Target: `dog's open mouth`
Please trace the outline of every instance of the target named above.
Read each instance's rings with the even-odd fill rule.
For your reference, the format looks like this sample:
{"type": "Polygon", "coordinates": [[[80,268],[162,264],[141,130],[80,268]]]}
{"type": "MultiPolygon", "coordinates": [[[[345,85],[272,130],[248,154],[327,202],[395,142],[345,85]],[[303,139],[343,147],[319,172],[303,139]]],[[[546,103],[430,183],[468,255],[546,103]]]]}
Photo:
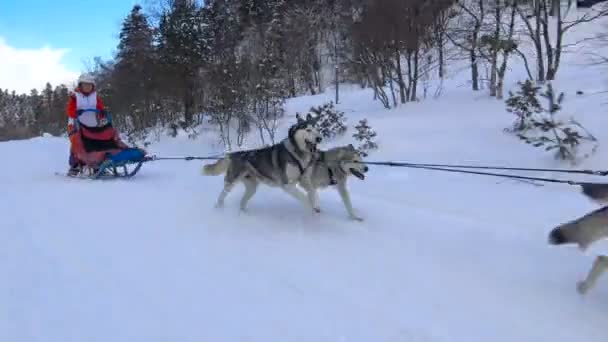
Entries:
{"type": "Polygon", "coordinates": [[[317,144],[313,142],[307,141],[306,142],[306,148],[312,153],[316,152],[317,150],[317,144]]]}
{"type": "Polygon", "coordinates": [[[350,168],[350,171],[353,175],[361,180],[363,180],[365,179],[365,175],[357,170],[352,168],[350,168]]]}

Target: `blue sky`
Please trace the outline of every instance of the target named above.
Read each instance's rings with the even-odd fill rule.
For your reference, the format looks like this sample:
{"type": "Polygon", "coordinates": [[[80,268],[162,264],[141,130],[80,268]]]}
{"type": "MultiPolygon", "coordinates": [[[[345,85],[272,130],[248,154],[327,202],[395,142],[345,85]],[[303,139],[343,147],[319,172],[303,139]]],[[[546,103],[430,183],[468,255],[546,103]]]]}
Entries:
{"type": "MultiPolygon", "coordinates": [[[[129,13],[136,0],[101,0],[97,1],[79,0],[69,1],[47,0],[0,0],[0,60],[4,62],[8,59],[21,59],[16,67],[24,68],[24,53],[31,57],[37,51],[41,53],[41,58],[51,53],[55,53],[52,58],[58,72],[64,72],[78,73],[83,70],[85,61],[91,61],[93,57],[100,56],[105,59],[111,58],[118,42],[118,35],[122,21],[129,13]]],[[[0,70],[0,88],[11,89],[10,84],[11,80],[2,78],[2,70],[0,70]]]]}

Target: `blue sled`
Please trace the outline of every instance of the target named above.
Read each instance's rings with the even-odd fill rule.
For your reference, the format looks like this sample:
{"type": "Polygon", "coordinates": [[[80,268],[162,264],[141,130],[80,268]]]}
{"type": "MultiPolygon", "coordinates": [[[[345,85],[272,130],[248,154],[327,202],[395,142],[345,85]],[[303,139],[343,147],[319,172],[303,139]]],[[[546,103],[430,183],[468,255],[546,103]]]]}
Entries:
{"type": "Polygon", "coordinates": [[[147,158],[144,151],[134,148],[127,148],[113,155],[108,154],[105,161],[100,166],[96,173],[94,173],[90,178],[97,179],[128,178],[135,176],[141,168],[144,162],[152,160],[149,156],[147,158]],[[136,165],[129,171],[129,165],[136,165]]]}

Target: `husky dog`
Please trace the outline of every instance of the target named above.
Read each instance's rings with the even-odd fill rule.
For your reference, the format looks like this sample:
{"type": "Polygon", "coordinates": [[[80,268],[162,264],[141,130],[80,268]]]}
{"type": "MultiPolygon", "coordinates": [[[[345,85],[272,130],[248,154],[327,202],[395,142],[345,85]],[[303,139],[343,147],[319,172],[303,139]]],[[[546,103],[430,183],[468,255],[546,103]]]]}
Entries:
{"type": "MultiPolygon", "coordinates": [[[[313,195],[309,193],[307,198],[305,194],[297,188],[296,183],[305,176],[306,170],[312,165],[318,145],[322,140],[320,133],[314,128],[314,123],[309,115],[305,121],[301,119],[289,129],[287,137],[279,143],[268,147],[247,151],[241,151],[230,153],[215,163],[206,165],[202,169],[203,175],[216,175],[225,174],[224,181],[224,187],[217,200],[216,207],[223,207],[225,198],[238,182],[242,182],[246,188],[240,203],[240,209],[246,211],[248,201],[255,195],[259,183],[263,183],[269,186],[281,188],[306,206],[310,207],[313,195]]],[[[312,207],[316,212],[321,210],[317,207],[312,207]]]]}
{"type": "MultiPolygon", "coordinates": [[[[553,229],[549,235],[549,243],[554,245],[571,244],[577,244],[580,250],[584,251],[593,243],[604,238],[608,237],[608,206],[605,206],[581,217],[561,225],[553,229]]],[[[598,256],[595,260],[591,269],[585,279],[577,284],[577,290],[580,294],[584,294],[593,287],[601,274],[608,269],[608,256],[598,256]]]]}
{"type": "Polygon", "coordinates": [[[608,204],[608,184],[596,183],[582,183],[581,186],[583,194],[593,201],[601,205],[608,204]]]}
{"type": "Polygon", "coordinates": [[[317,152],[318,157],[299,182],[299,185],[313,195],[314,202],[311,204],[315,207],[319,207],[318,200],[317,189],[322,189],[331,186],[335,186],[340,195],[344,205],[350,218],[354,220],[362,221],[363,219],[355,215],[347,188],[347,180],[348,176],[352,175],[364,181],[368,167],[362,163],[360,154],[351,143],[350,145],[330,149],[326,151],[321,151],[317,152]]]}
{"type": "Polygon", "coordinates": [[[580,250],[584,251],[593,243],[603,238],[608,237],[608,206],[595,210],[581,217],[555,227],[549,234],[549,240],[550,244],[558,245],[565,244],[577,244],[580,250]]]}

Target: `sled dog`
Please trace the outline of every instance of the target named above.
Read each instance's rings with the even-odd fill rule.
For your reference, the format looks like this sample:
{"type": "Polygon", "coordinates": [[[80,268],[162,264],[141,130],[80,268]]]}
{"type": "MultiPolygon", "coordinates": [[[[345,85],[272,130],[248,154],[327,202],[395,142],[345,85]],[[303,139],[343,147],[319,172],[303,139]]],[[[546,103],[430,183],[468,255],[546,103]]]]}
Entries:
{"type": "Polygon", "coordinates": [[[608,184],[596,183],[582,183],[581,186],[583,194],[596,203],[603,205],[608,204],[608,184]]]}
{"type": "Polygon", "coordinates": [[[245,211],[249,201],[254,195],[260,182],[272,187],[279,187],[307,207],[319,212],[319,208],[311,205],[313,201],[313,194],[309,193],[307,198],[305,193],[297,188],[297,183],[306,176],[306,171],[312,164],[317,152],[317,146],[322,140],[321,135],[315,127],[312,117],[308,116],[306,121],[298,117],[298,122],[289,128],[287,137],[277,144],[264,148],[247,151],[240,151],[227,154],[227,156],[213,164],[203,165],[202,174],[214,176],[224,174],[224,187],[217,198],[216,207],[223,207],[225,199],[229,192],[240,182],[244,183],[245,191],[240,202],[240,209],[245,211]]]}
{"type": "Polygon", "coordinates": [[[313,203],[318,206],[318,199],[317,190],[326,188],[333,185],[339,193],[350,219],[362,221],[363,219],[355,215],[347,187],[347,178],[352,175],[364,181],[368,167],[362,163],[360,154],[351,143],[350,145],[333,148],[325,151],[316,152],[318,156],[299,182],[299,185],[313,195],[315,201],[313,203]]]}
{"type": "MultiPolygon", "coordinates": [[[[593,243],[604,238],[608,238],[608,205],[576,219],[558,226],[551,230],[549,237],[549,243],[553,245],[572,244],[577,244],[580,250],[584,251],[593,243]]],[[[605,272],[608,268],[608,256],[597,256],[593,263],[592,267],[584,280],[577,283],[577,290],[580,294],[584,294],[594,286],[601,274],[605,272]]]]}

